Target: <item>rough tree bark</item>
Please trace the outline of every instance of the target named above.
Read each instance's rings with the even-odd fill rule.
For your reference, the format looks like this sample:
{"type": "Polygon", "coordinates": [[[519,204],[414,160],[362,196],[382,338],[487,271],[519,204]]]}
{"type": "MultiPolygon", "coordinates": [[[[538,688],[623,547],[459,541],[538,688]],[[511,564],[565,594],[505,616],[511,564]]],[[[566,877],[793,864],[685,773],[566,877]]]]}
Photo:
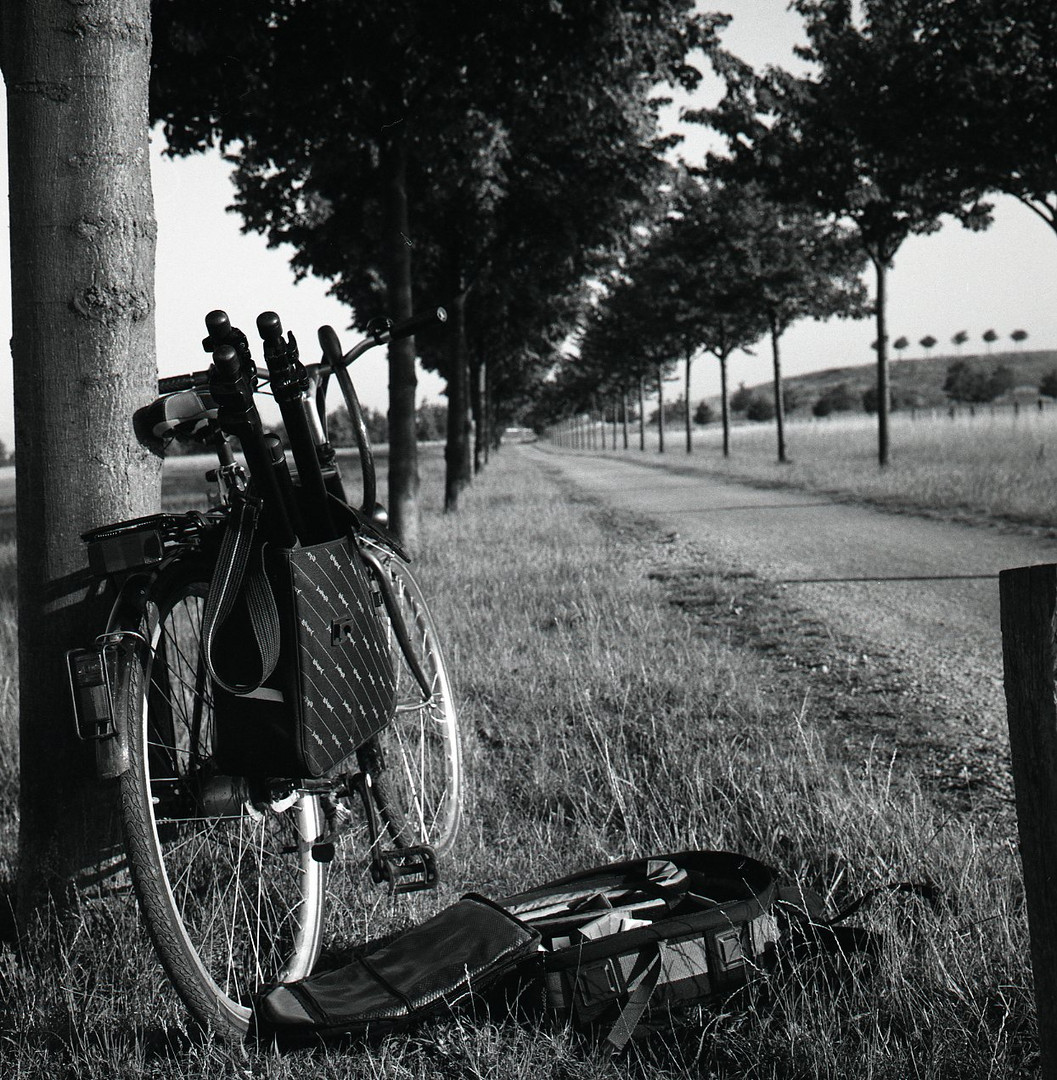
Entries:
{"type": "Polygon", "coordinates": [[[881,468],[888,466],[890,456],[889,443],[889,428],[890,396],[887,342],[886,305],[887,275],[888,263],[882,255],[873,258],[876,272],[877,382],[878,448],[878,461],[881,468]]]}
{"type": "Polygon", "coordinates": [[[779,463],[787,463],[786,449],[784,431],[785,407],[780,354],[780,333],[777,320],[773,316],[770,321],[770,329],[772,345],[773,377],[777,439],[777,455],[779,463]]]}
{"type": "Polygon", "coordinates": [[[65,688],[64,651],[87,644],[100,632],[98,604],[87,603],[85,586],[74,581],[86,562],[78,534],[92,527],[158,510],[159,464],[132,439],[131,413],[157,393],[153,319],[155,226],[149,174],[147,104],[150,31],[149,0],[6,0],[0,7],[0,54],[8,95],[17,517],[21,783],[17,905],[23,922],[49,898],[57,902],[105,868],[115,834],[110,792],[95,779],[92,750],[76,740],[65,688]]]}
{"type": "Polygon", "coordinates": [[[472,357],[470,368],[471,410],[473,429],[473,475],[478,475],[483,469],[487,456],[487,449],[485,442],[484,389],[485,370],[484,363],[479,357],[472,357]]]}
{"type": "Polygon", "coordinates": [[[446,471],[444,508],[446,512],[457,512],[460,494],[472,483],[469,402],[470,396],[468,356],[465,313],[466,293],[461,289],[452,301],[451,354],[447,384],[448,409],[447,422],[447,438],[445,451],[446,471]]]}
{"type": "Polygon", "coordinates": [[[646,447],[645,430],[645,377],[640,374],[638,382],[639,412],[639,434],[640,450],[644,452],[646,447]]]}
{"type": "Polygon", "coordinates": [[[656,378],[658,397],[658,427],[659,443],[658,450],[661,454],[665,452],[665,419],[663,385],[663,374],[662,370],[658,365],[656,378]]]}
{"type": "MultiPolygon", "coordinates": [[[[416,395],[415,344],[413,338],[406,338],[389,344],[389,424],[388,508],[392,531],[409,547],[414,548],[419,536],[419,477],[416,432],[416,395]]],[[[384,225],[385,230],[387,315],[399,323],[412,315],[412,277],[409,216],[406,186],[407,158],[406,129],[402,122],[389,127],[382,149],[383,167],[386,178],[384,225]]]]}
{"type": "Polygon", "coordinates": [[[693,354],[688,352],[686,359],[685,370],[684,412],[686,447],[687,454],[692,453],[692,423],[691,400],[690,395],[693,354]]]}

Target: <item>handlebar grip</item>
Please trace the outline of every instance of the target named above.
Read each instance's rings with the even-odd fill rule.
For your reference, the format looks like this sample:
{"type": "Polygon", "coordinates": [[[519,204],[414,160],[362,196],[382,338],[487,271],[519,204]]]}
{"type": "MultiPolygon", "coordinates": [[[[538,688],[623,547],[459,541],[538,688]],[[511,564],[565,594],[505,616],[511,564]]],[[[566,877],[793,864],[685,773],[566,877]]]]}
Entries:
{"type": "Polygon", "coordinates": [[[183,391],[190,389],[195,389],[207,384],[208,378],[208,372],[195,372],[197,373],[159,378],[158,383],[158,394],[166,394],[183,391]]]}
{"type": "Polygon", "coordinates": [[[235,381],[241,373],[241,364],[236,350],[229,345],[223,345],[216,349],[213,355],[214,365],[218,376],[225,381],[235,381]]]}
{"type": "Polygon", "coordinates": [[[210,312],[206,315],[205,320],[207,331],[207,336],[202,342],[204,351],[212,353],[221,346],[227,343],[232,329],[229,317],[225,311],[217,309],[210,312]]]}
{"type": "Polygon", "coordinates": [[[447,321],[447,311],[442,307],[438,307],[413,316],[401,323],[392,325],[389,330],[389,340],[398,340],[412,335],[419,331],[447,321]]]}
{"type": "Polygon", "coordinates": [[[258,315],[256,322],[259,335],[267,345],[273,345],[281,341],[284,333],[279,315],[271,311],[267,311],[258,315]]]}

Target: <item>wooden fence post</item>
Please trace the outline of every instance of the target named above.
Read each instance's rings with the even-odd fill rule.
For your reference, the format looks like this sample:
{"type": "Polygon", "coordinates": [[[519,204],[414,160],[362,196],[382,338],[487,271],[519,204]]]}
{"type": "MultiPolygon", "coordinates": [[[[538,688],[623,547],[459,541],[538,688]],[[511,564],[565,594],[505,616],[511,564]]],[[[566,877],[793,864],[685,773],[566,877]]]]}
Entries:
{"type": "Polygon", "coordinates": [[[1047,564],[1003,570],[1000,575],[1001,620],[1005,691],[1022,865],[1030,933],[1042,1077],[1057,1078],[1057,703],[1055,677],[1055,614],[1057,610],[1057,565],[1047,564]]]}

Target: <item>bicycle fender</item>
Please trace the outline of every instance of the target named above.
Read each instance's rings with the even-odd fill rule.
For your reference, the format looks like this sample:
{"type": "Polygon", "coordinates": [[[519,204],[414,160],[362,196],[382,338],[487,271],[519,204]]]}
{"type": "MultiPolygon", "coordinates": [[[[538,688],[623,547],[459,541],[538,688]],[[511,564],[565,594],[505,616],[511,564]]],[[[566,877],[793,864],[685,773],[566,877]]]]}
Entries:
{"type": "Polygon", "coordinates": [[[145,614],[147,598],[152,584],[157,577],[163,564],[130,574],[121,582],[111,607],[106,626],[106,634],[112,634],[137,628],[145,614]]]}

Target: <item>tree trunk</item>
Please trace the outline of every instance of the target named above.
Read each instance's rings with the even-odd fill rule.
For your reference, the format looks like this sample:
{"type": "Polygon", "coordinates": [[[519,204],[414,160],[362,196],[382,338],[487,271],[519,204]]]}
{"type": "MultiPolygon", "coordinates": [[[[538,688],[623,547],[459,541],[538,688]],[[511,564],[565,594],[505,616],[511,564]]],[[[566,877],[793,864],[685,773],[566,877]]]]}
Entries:
{"type": "MultiPolygon", "coordinates": [[[[389,402],[388,419],[389,441],[388,490],[389,524],[395,535],[411,548],[417,543],[419,532],[419,479],[416,432],[416,393],[415,346],[413,338],[405,338],[389,344],[389,402]]],[[[382,166],[385,178],[384,243],[386,258],[386,283],[387,315],[396,322],[412,316],[412,277],[409,216],[406,187],[407,159],[406,128],[402,121],[388,127],[382,146],[382,166]]]]}
{"type": "Polygon", "coordinates": [[[485,460],[484,431],[484,403],[482,390],[484,373],[483,362],[478,359],[473,359],[470,364],[471,411],[473,427],[473,475],[475,476],[481,472],[485,460]]]}
{"type": "Polygon", "coordinates": [[[488,465],[490,458],[490,449],[492,438],[492,421],[488,388],[489,376],[488,362],[482,358],[479,362],[478,391],[481,403],[481,429],[480,433],[482,448],[483,466],[488,465]]]}
{"type": "Polygon", "coordinates": [[[492,391],[492,382],[487,362],[482,360],[482,390],[485,420],[485,465],[489,463],[491,451],[498,448],[500,444],[500,433],[496,431],[495,412],[492,391]]]}
{"type": "Polygon", "coordinates": [[[685,383],[685,406],[684,410],[685,416],[686,450],[687,454],[692,454],[692,420],[690,398],[690,387],[691,377],[692,355],[688,354],[686,360],[685,383]]]}
{"type": "Polygon", "coordinates": [[[659,443],[659,452],[664,454],[665,450],[664,440],[665,432],[664,400],[663,393],[663,377],[661,368],[658,366],[657,373],[658,403],[658,421],[659,443]]]}
{"type": "Polygon", "coordinates": [[[883,468],[889,464],[889,425],[890,399],[888,363],[886,319],[887,291],[886,287],[887,265],[883,257],[876,257],[874,261],[877,279],[876,310],[877,345],[877,404],[878,426],[878,456],[879,466],[883,468]]]}
{"type": "MultiPolygon", "coordinates": [[[[131,413],[157,394],[154,331],[154,255],[156,230],[149,176],[147,106],[151,22],[147,0],[71,3],[66,0],[10,0],[0,8],[0,57],[8,92],[12,286],[12,341],[15,418],[21,783],[17,901],[20,920],[25,923],[49,898],[62,905],[70,889],[99,876],[117,853],[113,790],[97,783],[92,749],[76,741],[67,697],[64,652],[91,643],[106,616],[70,578],[86,565],[79,533],[96,526],[158,511],[160,466],[132,437],[131,413]]],[[[202,331],[188,327],[188,343],[202,331]]]]}
{"type": "Polygon", "coordinates": [[[639,426],[640,450],[644,452],[646,448],[645,425],[645,377],[640,375],[638,387],[639,393],[639,407],[640,417],[639,426]]]}
{"type": "Polygon", "coordinates": [[[465,319],[466,293],[461,289],[452,301],[451,356],[447,386],[448,409],[447,416],[447,435],[445,451],[446,470],[444,508],[445,512],[457,512],[460,494],[472,481],[469,402],[470,396],[469,369],[465,319]]]}
{"type": "Polygon", "coordinates": [[[719,356],[721,372],[721,410],[723,437],[723,457],[729,457],[730,448],[729,433],[729,412],[727,378],[727,355],[719,356]]]}
{"type": "Polygon", "coordinates": [[[781,366],[779,343],[780,336],[776,318],[771,318],[771,328],[775,409],[777,436],[777,446],[778,462],[783,464],[787,462],[784,432],[784,395],[782,383],[781,366]]]}
{"type": "Polygon", "coordinates": [[[629,447],[628,403],[628,396],[625,388],[621,395],[622,421],[623,443],[623,447],[626,451],[629,447]]]}
{"type": "Polygon", "coordinates": [[[613,397],[612,402],[613,413],[612,424],[612,450],[617,451],[617,441],[618,419],[617,412],[619,407],[617,399],[613,397]]]}

